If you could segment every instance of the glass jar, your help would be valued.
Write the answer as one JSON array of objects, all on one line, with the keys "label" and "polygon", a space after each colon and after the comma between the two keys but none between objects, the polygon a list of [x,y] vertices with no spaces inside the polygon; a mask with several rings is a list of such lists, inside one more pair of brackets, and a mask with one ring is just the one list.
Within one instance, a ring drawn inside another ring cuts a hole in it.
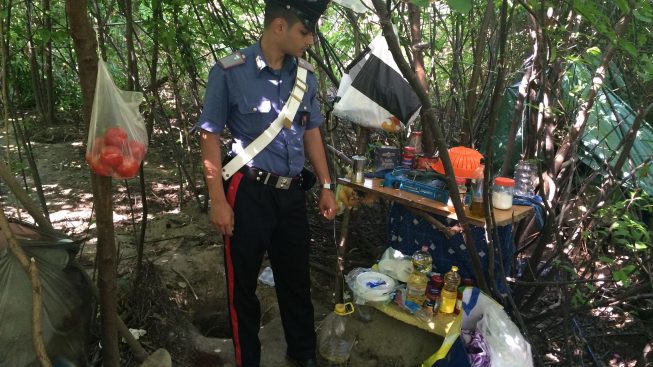
[{"label": "glass jar", "polygon": [[504,177],[498,177],[494,180],[494,184],[492,188],[492,204],[494,208],[504,210],[510,209],[512,206],[512,204],[514,193],[515,180],[510,178]]},{"label": "glass jar", "polygon": [[411,146],[415,148],[415,154],[420,155],[418,154],[422,154],[423,150],[422,145],[422,132],[420,131],[412,131],[410,136],[409,139],[409,146]]}]

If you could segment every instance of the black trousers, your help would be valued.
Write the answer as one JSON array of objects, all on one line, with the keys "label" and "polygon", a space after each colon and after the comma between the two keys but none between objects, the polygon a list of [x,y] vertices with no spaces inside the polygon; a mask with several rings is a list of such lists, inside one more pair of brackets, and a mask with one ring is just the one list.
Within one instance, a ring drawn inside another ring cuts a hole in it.
[{"label": "black trousers", "polygon": [[288,347],[287,354],[297,359],[313,358],[315,354],[316,340],[314,325],[314,314],[310,292],[309,249],[310,239],[304,192],[298,186],[284,190],[264,185],[247,178],[239,171],[228,183],[227,198],[234,211],[235,221],[233,236],[225,238],[225,259],[230,315],[237,366],[260,366],[260,342],[258,336],[261,315],[259,301],[255,294],[258,276],[264,255],[267,251],[270,259],[285,337]]}]

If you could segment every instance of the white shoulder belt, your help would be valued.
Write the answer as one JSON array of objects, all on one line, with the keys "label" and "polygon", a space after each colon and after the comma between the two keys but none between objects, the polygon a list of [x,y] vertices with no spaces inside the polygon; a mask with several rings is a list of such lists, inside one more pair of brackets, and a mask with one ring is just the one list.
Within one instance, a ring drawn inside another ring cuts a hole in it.
[{"label": "white shoulder belt", "polygon": [[222,176],[226,181],[243,166],[249,162],[269,144],[281,130],[283,127],[290,128],[300,105],[307,88],[306,80],[307,74],[307,69],[298,62],[297,74],[294,85],[288,100],[280,112],[278,116],[264,132],[247,146],[244,150],[225,165],[222,170]]}]

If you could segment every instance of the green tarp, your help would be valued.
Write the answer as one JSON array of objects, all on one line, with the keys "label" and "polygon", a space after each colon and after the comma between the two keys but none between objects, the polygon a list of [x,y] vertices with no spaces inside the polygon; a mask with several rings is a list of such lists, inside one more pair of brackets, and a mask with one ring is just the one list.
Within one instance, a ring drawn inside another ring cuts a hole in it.
[{"label": "green tarp", "polygon": [[[635,112],[615,93],[605,86],[599,92],[588,117],[587,125],[581,139],[582,143],[578,148],[578,154],[583,163],[593,170],[604,170],[605,161],[614,166],[622,148],[617,148],[631,127],[635,119]],[[639,129],[628,159],[621,172],[621,178],[628,178],[628,185],[632,187],[640,187],[650,195],[653,195],[653,175],[647,173],[650,169],[634,169],[653,156],[653,129],[650,124],[644,122]],[[586,94],[592,79],[592,74],[588,67],[579,62],[569,62],[562,82],[563,94],[563,104],[566,111],[572,111],[571,119],[575,117],[579,103]],[[506,144],[517,98],[519,84],[506,88],[502,102],[497,123],[496,133],[493,137],[493,172],[498,172],[506,156]],[[515,152],[511,158],[513,167],[519,159],[523,138],[529,133],[523,124],[518,131],[515,143]],[[631,172],[636,172],[632,178]]]}]

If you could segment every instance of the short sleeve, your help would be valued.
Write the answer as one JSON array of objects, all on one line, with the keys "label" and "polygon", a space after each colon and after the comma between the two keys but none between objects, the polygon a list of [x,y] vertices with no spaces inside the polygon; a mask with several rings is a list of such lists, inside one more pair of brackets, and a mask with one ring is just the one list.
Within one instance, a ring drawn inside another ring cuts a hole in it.
[{"label": "short sleeve", "polygon": [[216,64],[211,68],[205,93],[203,109],[196,127],[214,133],[221,133],[224,129],[227,123],[229,103],[229,92],[227,86],[226,72],[223,68]]},{"label": "short sleeve", "polygon": [[[317,98],[317,82],[313,74],[309,74],[309,82],[310,104],[310,119],[306,127],[307,130],[315,128],[319,126],[323,123],[324,119],[321,113],[320,106],[319,102]],[[312,89],[310,86],[312,83]]]}]

